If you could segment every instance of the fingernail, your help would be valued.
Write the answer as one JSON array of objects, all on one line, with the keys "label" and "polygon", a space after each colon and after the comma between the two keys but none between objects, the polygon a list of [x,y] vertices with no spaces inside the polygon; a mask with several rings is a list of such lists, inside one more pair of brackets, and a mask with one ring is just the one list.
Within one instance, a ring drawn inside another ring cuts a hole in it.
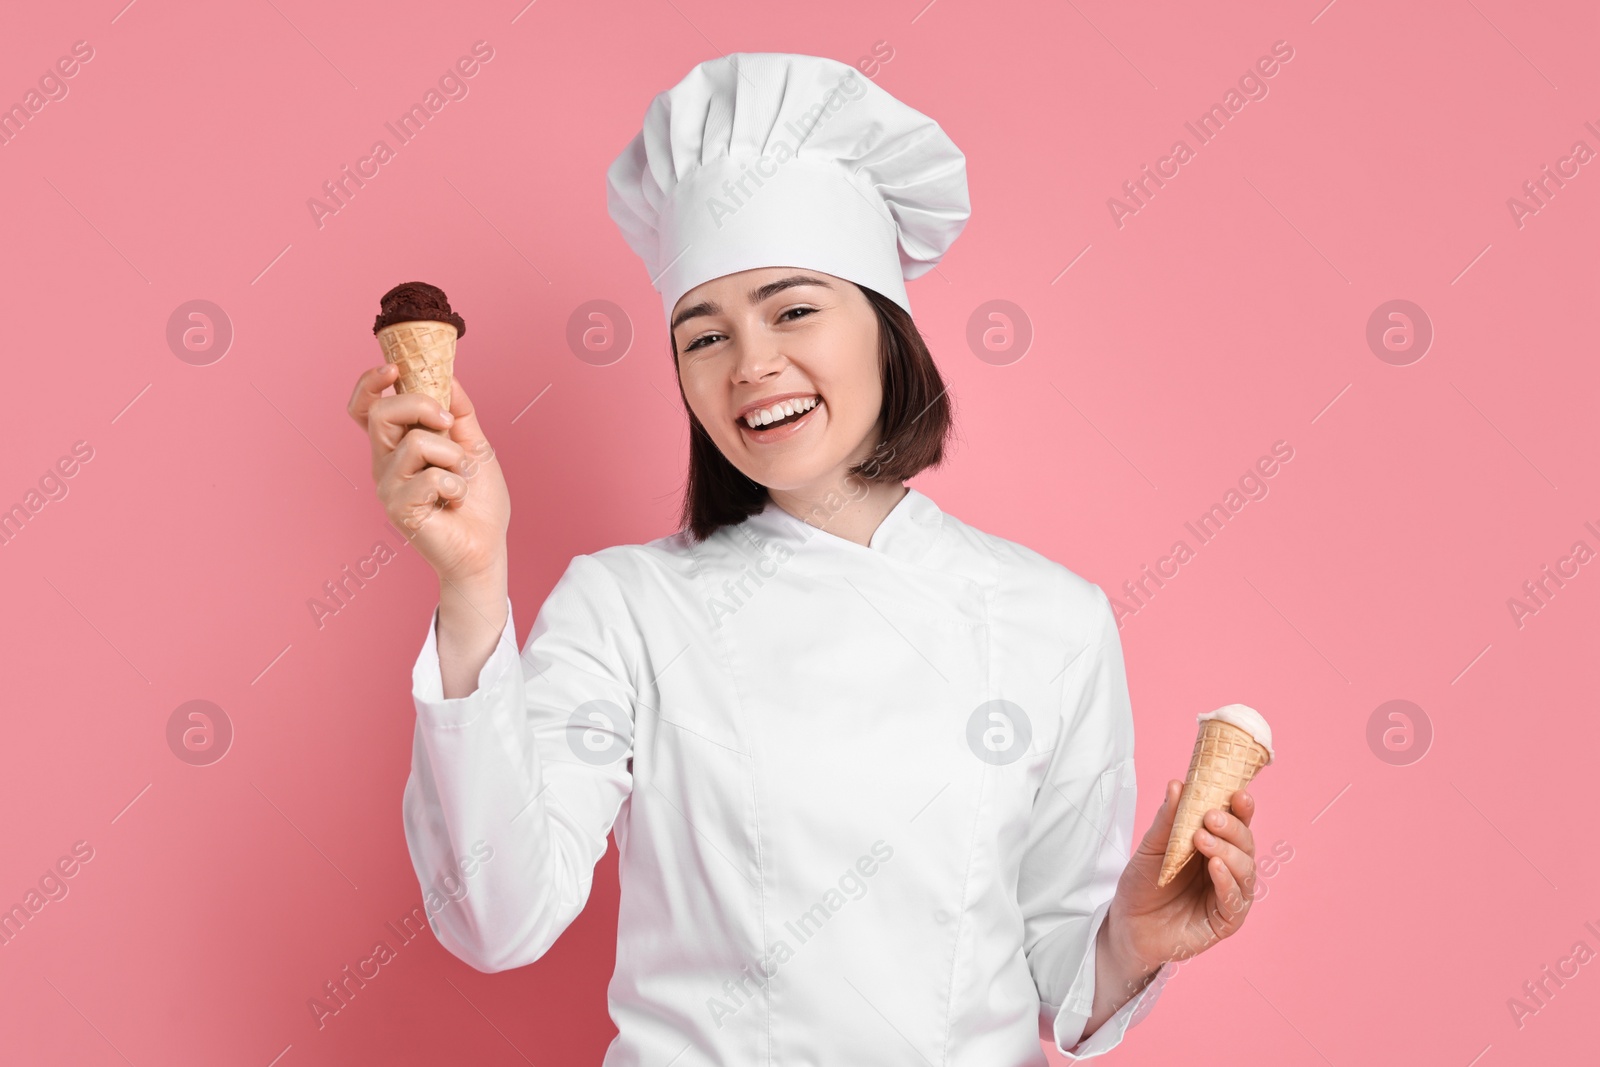
[{"label": "fingernail", "polygon": [[442,413],[442,418],[445,423],[449,424],[453,422],[453,416],[450,412],[446,411]]}]

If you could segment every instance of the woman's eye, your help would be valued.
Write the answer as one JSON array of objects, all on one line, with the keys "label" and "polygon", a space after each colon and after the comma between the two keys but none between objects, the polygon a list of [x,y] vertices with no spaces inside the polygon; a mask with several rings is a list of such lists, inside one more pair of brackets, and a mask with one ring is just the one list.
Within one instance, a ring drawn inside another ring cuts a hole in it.
[{"label": "woman's eye", "polygon": [[[687,353],[693,351],[722,337],[720,333],[710,333],[697,338],[686,346],[683,351]],[[797,312],[808,313],[800,317],[807,317],[810,313],[815,313],[818,309],[807,307],[798,307],[789,309],[780,315],[779,321],[796,321],[786,317]]]}]

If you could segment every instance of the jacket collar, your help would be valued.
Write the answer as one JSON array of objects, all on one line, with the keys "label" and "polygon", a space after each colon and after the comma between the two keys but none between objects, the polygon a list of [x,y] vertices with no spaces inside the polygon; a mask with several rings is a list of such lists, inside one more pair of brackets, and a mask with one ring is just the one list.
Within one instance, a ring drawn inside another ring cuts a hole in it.
[{"label": "jacket collar", "polygon": [[938,539],[944,524],[944,514],[931,498],[908,485],[906,494],[883,519],[865,547],[829,531],[824,527],[828,517],[826,508],[819,508],[809,522],[790,514],[769,498],[761,511],[750,516],[740,527],[760,548],[779,541],[793,551],[822,555],[849,556],[867,560],[875,554],[914,564],[922,560]]}]

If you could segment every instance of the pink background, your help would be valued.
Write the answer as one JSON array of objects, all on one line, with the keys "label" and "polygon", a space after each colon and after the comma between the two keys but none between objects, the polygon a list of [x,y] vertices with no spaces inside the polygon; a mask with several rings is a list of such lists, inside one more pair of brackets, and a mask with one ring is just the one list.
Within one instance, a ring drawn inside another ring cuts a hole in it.
[{"label": "pink background", "polygon": [[[94,854],[0,953],[0,1057],[8,1064],[598,1063],[612,1033],[603,998],[614,950],[615,853],[603,860],[591,905],[543,961],[508,974],[480,975],[424,935],[319,1029],[306,1003],[421,901],[399,818],[413,726],[409,672],[438,593],[431,570],[406,549],[319,628],[306,602],[392,535],[371,487],[367,442],[344,412],[356,375],[381,357],[369,330],[379,292],[414,277],[443,285],[471,323],[457,363],[512,483],[512,580],[521,642],[546,591],[573,554],[668,533],[678,506],[687,445],[657,295],[605,213],[603,174],[652,99],[700,61],[731,51],[806,51],[853,63],[878,51],[877,82],[942,125],[967,155],[974,216],[942,267],[909,287],[914,310],[956,398],[961,442],[947,466],[914,482],[951,514],[1055,558],[1114,594],[1184,538],[1196,552],[1122,629],[1137,722],[1142,834],[1166,778],[1183,776],[1197,712],[1242,700],[1272,719],[1281,758],[1258,779],[1260,855],[1287,848],[1241,934],[1186,965],[1115,1055],[1123,1063],[1537,1065],[1593,1058],[1600,962],[1590,962],[1519,1026],[1507,1001],[1600,929],[1600,862],[1592,845],[1600,562],[1588,562],[1519,627],[1507,601],[1580,542],[1600,551],[1593,324],[1600,162],[1590,162],[1520,227],[1506,202],[1600,127],[1593,5],[1509,3],[1130,5],[746,3],[216,3],[104,0],[31,7],[0,36],[0,103],[18,102],[79,39],[95,54],[0,152],[9,410],[0,507],[22,503],[79,440],[93,455],[0,551],[6,693],[0,905],[18,903],[79,840]],[[479,39],[495,50],[455,100],[320,229],[306,204]],[[1267,88],[1119,229],[1106,202],[1156,160],[1278,40],[1294,48]],[[175,708],[197,698],[220,706],[235,732],[225,759],[200,767],[178,759],[165,733]],[[568,318],[592,299],[622,307],[636,333],[626,356],[599,367],[568,348]],[[1435,333],[1423,358],[1394,366],[1367,345],[1368,317],[1395,298],[1420,305]],[[222,307],[235,335],[225,355],[181,361],[166,340],[168,318],[197,298]],[[1185,529],[1280,440],[1294,455],[1208,545]],[[968,323],[992,299],[1014,303],[1034,333],[1026,353],[969,348]],[[1394,753],[1367,738],[1379,705],[1413,701],[1434,736]]]}]

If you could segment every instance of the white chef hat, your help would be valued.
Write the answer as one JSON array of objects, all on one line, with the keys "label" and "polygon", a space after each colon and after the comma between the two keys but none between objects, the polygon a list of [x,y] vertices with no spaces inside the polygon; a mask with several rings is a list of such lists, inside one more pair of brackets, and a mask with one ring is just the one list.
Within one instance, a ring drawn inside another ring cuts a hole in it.
[{"label": "white chef hat", "polygon": [[643,259],[668,318],[681,295],[709,279],[757,267],[790,266],[815,269],[875,290],[911,311],[904,283],[935,266],[963,229],[970,213],[964,156],[934,120],[904,104],[848,64],[822,57],[787,53],[734,53],[696,65],[675,87],[654,96],[639,132],[607,170],[607,207],[632,249]]}]

